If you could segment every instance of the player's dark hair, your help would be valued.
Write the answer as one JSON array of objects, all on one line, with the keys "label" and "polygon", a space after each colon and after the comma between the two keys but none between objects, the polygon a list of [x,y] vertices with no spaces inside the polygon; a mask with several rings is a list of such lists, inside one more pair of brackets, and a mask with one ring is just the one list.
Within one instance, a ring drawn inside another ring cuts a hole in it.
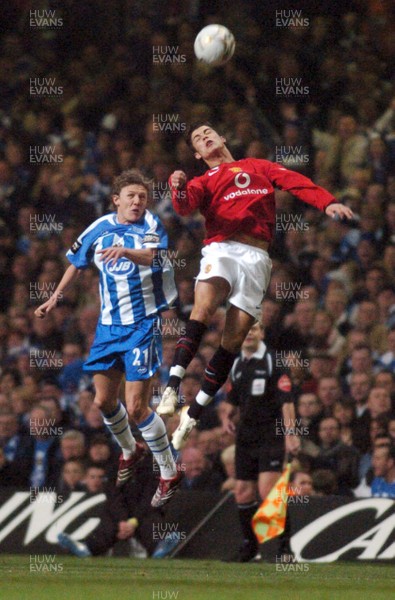
[{"label": "player's dark hair", "polygon": [[143,173],[137,169],[131,169],[124,171],[118,176],[114,179],[112,189],[112,195],[119,195],[122,189],[127,186],[133,184],[142,186],[149,192],[150,181],[144,177]]},{"label": "player's dark hair", "polygon": [[189,125],[185,134],[185,140],[188,145],[192,151],[196,151],[192,143],[192,135],[195,130],[203,126],[209,127],[212,129],[214,129],[213,125],[208,121],[198,121],[194,122]]}]

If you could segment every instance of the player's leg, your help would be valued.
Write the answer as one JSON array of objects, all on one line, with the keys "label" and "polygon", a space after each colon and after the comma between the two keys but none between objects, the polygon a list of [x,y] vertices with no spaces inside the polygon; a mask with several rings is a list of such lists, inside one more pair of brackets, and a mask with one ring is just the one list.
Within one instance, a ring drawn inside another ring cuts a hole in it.
[{"label": "player's leg", "polygon": [[183,410],[181,416],[180,424],[173,435],[172,442],[175,449],[180,449],[184,444],[190,432],[197,422],[205,406],[208,405],[225,382],[247,334],[250,329],[256,320],[254,317],[238,307],[231,305],[227,311],[225,325],[223,334],[221,344],[214,354],[205,370],[203,384],[195,399],[187,410]]},{"label": "player's leg", "polygon": [[98,406],[102,413],[104,422],[122,450],[123,459],[128,462],[136,450],[136,442],[132,434],[129,423],[128,414],[124,406],[118,399],[119,389],[123,373],[115,368],[111,368],[105,371],[95,373],[93,377],[95,392],[95,396],[94,403]]},{"label": "player's leg", "polygon": [[243,541],[235,558],[236,562],[247,562],[257,557],[259,550],[259,545],[256,537],[251,525],[252,518],[257,510],[259,505],[258,500],[257,480],[259,467],[258,452],[256,448],[247,446],[237,441],[236,444],[235,461],[236,481],[234,493],[238,511],[238,516],[243,538]]},{"label": "player's leg", "polygon": [[256,537],[251,525],[251,521],[258,508],[259,504],[257,500],[257,482],[253,480],[238,480],[237,478],[234,491],[235,501],[237,505],[239,521],[243,537],[243,541],[236,559],[239,562],[248,562],[257,556],[259,549],[259,545]]},{"label": "player's leg", "polygon": [[142,436],[156,460],[160,469],[160,480],[158,488],[152,500],[152,505],[156,507],[164,505],[174,494],[176,490],[180,485],[183,473],[177,471],[177,467],[172,452],[165,425],[163,421],[149,406],[149,400],[151,392],[151,382],[149,378],[141,381],[126,381],[125,388],[125,394],[128,411],[131,418],[136,424],[140,431]]},{"label": "player's leg", "polygon": [[259,495],[262,501],[267,497],[269,493],[280,477],[282,473],[278,472],[267,471],[259,473],[258,483],[258,487]]},{"label": "player's leg", "polygon": [[163,421],[148,405],[150,395],[152,386],[150,380],[144,380],[134,382],[126,381],[125,388],[126,401],[130,418],[135,422],[151,452],[152,452],[159,467],[161,476],[165,479],[171,479],[177,475],[177,470],[169,442],[165,425]]},{"label": "player's leg", "polygon": [[227,280],[221,277],[215,277],[197,282],[195,290],[194,306],[189,319],[186,324],[185,333],[178,341],[177,343],[168,383],[157,409],[157,414],[170,416],[174,413],[178,400],[178,394],[180,383],[188,366],[195,355],[198,349],[203,336],[211,320],[218,308],[225,302],[230,290],[230,286]]}]

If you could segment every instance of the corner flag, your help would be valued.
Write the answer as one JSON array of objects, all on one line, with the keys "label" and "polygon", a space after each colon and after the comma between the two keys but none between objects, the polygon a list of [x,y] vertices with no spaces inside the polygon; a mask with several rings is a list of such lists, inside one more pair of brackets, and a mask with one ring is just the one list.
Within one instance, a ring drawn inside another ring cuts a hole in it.
[{"label": "corner flag", "polygon": [[287,507],[288,489],[288,484],[290,475],[291,465],[289,462],[280,477],[258,509],[252,519],[252,527],[259,543],[261,544],[280,535],[284,531]]}]

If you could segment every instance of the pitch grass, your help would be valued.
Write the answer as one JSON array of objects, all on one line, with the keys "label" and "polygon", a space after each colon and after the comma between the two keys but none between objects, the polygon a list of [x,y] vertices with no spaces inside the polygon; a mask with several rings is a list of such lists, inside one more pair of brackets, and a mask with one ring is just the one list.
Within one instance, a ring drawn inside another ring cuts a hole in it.
[{"label": "pitch grass", "polygon": [[[393,597],[395,586],[394,565],[386,564],[352,563],[342,562],[327,564],[317,564],[291,565],[292,569],[282,573],[274,563],[248,564],[222,563],[217,561],[177,560],[136,560],[121,558],[99,558],[81,559],[60,555],[52,558],[52,572],[43,573],[30,570],[30,557],[26,555],[0,555],[0,598],[6,600],[254,600],[261,598],[271,600],[388,600]],[[39,565],[44,557],[40,555],[39,560]]]}]

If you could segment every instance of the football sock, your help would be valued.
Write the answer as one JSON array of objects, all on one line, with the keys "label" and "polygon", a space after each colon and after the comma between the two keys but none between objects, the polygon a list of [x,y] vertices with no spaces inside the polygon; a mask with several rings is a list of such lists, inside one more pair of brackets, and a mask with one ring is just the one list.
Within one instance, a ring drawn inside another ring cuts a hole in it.
[{"label": "football sock", "polygon": [[172,366],[170,369],[170,375],[168,383],[168,387],[175,389],[177,393],[182,379],[188,366],[194,357],[198,349],[203,336],[207,328],[205,324],[195,320],[189,320],[186,324],[185,334],[181,337],[179,339],[177,343]]},{"label": "football sock", "polygon": [[143,422],[137,424],[142,436],[153,454],[160,470],[161,477],[165,479],[171,479],[177,475],[177,468],[173,456],[167,434],[166,428],[162,419],[153,411]]},{"label": "football sock", "polygon": [[249,503],[237,505],[238,509],[239,520],[241,527],[243,537],[244,541],[249,543],[250,545],[254,546],[258,549],[258,543],[256,537],[252,528],[251,521],[254,515],[258,508],[258,502],[254,501]]},{"label": "football sock", "polygon": [[119,401],[117,407],[113,412],[106,414],[102,412],[104,423],[112,434],[121,448],[123,453],[123,457],[126,459],[130,458],[134,451],[135,451],[136,443],[131,431],[128,418],[128,414],[124,405]]},{"label": "football sock", "polygon": [[214,397],[225,382],[236,358],[239,353],[232,353],[220,346],[219,347],[210,360],[205,370],[202,391],[209,396]]},{"label": "football sock", "polygon": [[279,538],[280,546],[279,548],[280,554],[286,554],[291,552],[290,543],[291,532],[290,523],[290,519],[289,510],[287,510],[286,515],[284,527],[284,531],[280,534]]},{"label": "football sock", "polygon": [[189,416],[197,420],[199,419],[204,407],[208,405],[225,382],[236,358],[238,355],[228,351],[221,346],[219,347],[212,357],[204,372],[204,379],[202,388],[197,395],[196,399],[192,402],[188,411]]}]

